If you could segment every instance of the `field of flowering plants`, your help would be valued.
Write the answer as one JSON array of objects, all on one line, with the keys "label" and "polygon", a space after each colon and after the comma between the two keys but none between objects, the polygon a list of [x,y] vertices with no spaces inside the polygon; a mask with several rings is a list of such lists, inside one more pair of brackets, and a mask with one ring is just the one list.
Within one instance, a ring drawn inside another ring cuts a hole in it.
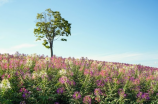
[{"label": "field of flowering plants", "polygon": [[5,54],[0,54],[0,104],[158,104],[158,68],[154,68],[140,65],[134,65],[130,64],[109,62],[92,60],[84,59],[83,57],[80,59],[56,57],[55,54],[52,58],[42,56],[38,56],[34,54],[26,56],[25,54],[21,55],[17,53],[13,55]]}]

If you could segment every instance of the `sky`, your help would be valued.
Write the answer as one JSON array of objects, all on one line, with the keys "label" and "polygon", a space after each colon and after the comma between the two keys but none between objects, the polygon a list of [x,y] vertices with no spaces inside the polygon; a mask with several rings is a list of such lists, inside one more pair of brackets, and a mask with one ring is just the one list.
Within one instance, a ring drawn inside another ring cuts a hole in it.
[{"label": "sky", "polygon": [[[158,5],[157,7],[158,1],[156,0],[0,0],[0,53],[2,54],[6,53],[13,54],[17,51],[21,54],[25,54],[30,55],[35,53],[40,56],[44,54],[44,55],[49,57],[51,56],[50,49],[46,49],[42,44],[45,38],[40,41],[36,41],[37,38],[34,33],[34,29],[37,29],[36,23],[41,21],[37,19],[37,13],[48,13],[45,10],[49,8],[53,11],[60,11],[61,17],[68,21],[71,25],[71,36],[66,37],[66,36],[55,37],[56,41],[53,42],[53,54],[59,57],[67,58],[69,57],[80,58],[82,57],[94,60],[110,62],[114,62],[132,64],[140,64],[146,66],[158,68]],[[67,39],[67,41],[60,41],[61,37]],[[48,20],[48,16],[46,19]]]}]

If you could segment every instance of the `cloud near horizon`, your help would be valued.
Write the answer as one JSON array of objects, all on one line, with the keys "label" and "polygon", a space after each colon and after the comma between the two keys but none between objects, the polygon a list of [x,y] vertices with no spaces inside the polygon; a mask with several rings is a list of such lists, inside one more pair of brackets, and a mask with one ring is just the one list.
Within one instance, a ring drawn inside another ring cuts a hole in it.
[{"label": "cloud near horizon", "polygon": [[[86,56],[88,59],[101,61],[116,62],[123,63],[127,63],[125,62],[132,64],[132,62],[141,62],[143,59],[143,61],[146,60],[154,60],[158,59],[158,53],[156,52],[154,53],[126,53],[114,54],[114,53],[109,55],[108,53],[108,55],[104,54],[105,55],[101,54],[89,55]],[[11,54],[15,54],[16,51],[22,49],[29,48],[37,46],[37,44],[33,44],[25,43],[26,44],[22,44],[14,46],[8,49],[0,49],[0,53],[2,54],[6,53]],[[154,64],[158,64],[158,62],[156,61],[154,62],[153,63]],[[75,59],[78,58],[82,58],[80,57],[74,57]],[[39,42],[41,41],[36,41]],[[24,53],[19,53],[22,54]],[[151,64],[152,64],[152,63],[148,63]]]},{"label": "cloud near horizon", "polygon": [[[114,54],[114,53],[109,55],[103,54],[105,55],[101,54],[89,55],[86,57],[91,57],[91,58],[93,57],[95,59],[99,57],[100,60],[103,60],[101,59],[106,60],[104,59],[111,60],[119,60],[121,61],[125,59],[132,60],[130,61],[137,60],[145,60],[154,59],[158,59],[158,54],[157,52],[151,53],[147,52],[149,53],[126,53]],[[8,49],[0,49],[0,53],[3,53],[8,51],[9,50],[16,51],[23,48],[28,48],[37,46],[37,44],[24,43],[24,44],[17,45],[12,47]],[[45,39],[47,38],[43,38],[43,39],[36,41],[33,42],[38,42],[42,41],[42,43],[44,39]],[[3,37],[0,37],[1,40]]]},{"label": "cloud near horizon", "polygon": [[33,47],[38,46],[36,44],[32,44],[26,43],[27,44],[22,44],[14,46],[8,49],[4,49],[2,48],[0,49],[0,53],[3,54],[5,53],[14,54],[17,50],[22,49]]}]

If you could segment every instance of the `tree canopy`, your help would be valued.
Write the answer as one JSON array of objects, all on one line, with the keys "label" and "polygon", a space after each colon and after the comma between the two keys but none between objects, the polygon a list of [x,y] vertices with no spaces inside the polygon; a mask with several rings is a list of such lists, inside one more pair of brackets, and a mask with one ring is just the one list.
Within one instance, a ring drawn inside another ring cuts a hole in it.
[{"label": "tree canopy", "polygon": [[[70,28],[71,30],[71,25],[72,24],[68,23],[68,21],[61,17],[59,12],[57,11],[53,12],[50,8],[48,9],[44,10],[49,12],[48,13],[47,15],[50,16],[49,21],[49,22],[46,21],[46,13],[44,18],[44,16],[41,12],[41,14],[38,13],[37,15],[37,19],[45,19],[45,21],[43,22],[38,22],[36,23],[36,27],[39,27],[36,29],[34,29],[34,33],[36,37],[39,37],[35,40],[38,41],[36,40],[41,40],[41,38],[46,37],[47,39],[47,40],[45,39],[43,43],[42,42],[43,46],[44,46],[48,49],[51,49],[51,58],[53,55],[53,50],[52,50],[54,38],[57,36],[59,36],[58,39],[60,36],[64,36],[65,33],[67,37],[68,36],[71,35]],[[67,39],[62,38],[61,41],[67,41]],[[54,16],[54,20],[52,19],[51,18],[52,14]],[[47,47],[47,45],[49,41],[50,44]],[[42,36],[40,35],[38,34],[42,34]],[[58,29],[58,30],[55,29],[59,28]],[[62,30],[64,31],[61,31]]]}]

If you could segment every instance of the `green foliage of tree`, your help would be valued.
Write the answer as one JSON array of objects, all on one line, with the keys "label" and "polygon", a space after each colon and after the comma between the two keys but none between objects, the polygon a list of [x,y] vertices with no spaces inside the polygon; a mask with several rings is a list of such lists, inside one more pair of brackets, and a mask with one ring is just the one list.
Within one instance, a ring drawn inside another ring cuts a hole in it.
[{"label": "green foliage of tree", "polygon": [[[45,37],[49,40],[44,40],[44,42],[42,43],[46,48],[51,50],[51,58],[53,55],[53,50],[52,50],[54,38],[57,36],[64,36],[65,33],[67,37],[68,36],[71,35],[70,28],[71,30],[71,25],[72,24],[68,23],[68,21],[61,17],[59,12],[57,11],[53,12],[50,8],[48,9],[44,10],[48,12],[48,14],[47,15],[50,16],[49,22],[46,21],[46,15],[46,13],[44,18],[44,16],[41,12],[41,14],[38,13],[37,15],[37,19],[45,19],[45,21],[43,22],[38,22],[36,23],[36,27],[39,27],[36,29],[34,29],[34,33],[36,37],[39,37],[35,40],[38,41],[36,40],[41,40],[41,38]],[[67,39],[62,38],[61,41],[67,41]],[[53,15],[54,16],[54,20],[51,20],[51,16]],[[44,36],[42,36],[38,34],[42,34]],[[48,43],[49,41],[49,45],[47,45]],[[57,30],[55,29],[60,28]],[[61,31],[62,30],[64,31]]]}]

